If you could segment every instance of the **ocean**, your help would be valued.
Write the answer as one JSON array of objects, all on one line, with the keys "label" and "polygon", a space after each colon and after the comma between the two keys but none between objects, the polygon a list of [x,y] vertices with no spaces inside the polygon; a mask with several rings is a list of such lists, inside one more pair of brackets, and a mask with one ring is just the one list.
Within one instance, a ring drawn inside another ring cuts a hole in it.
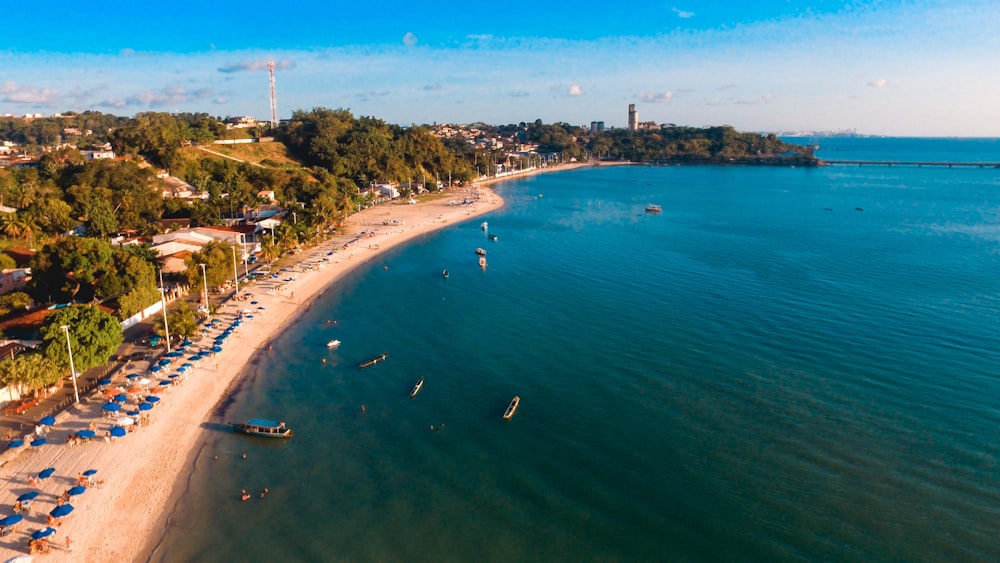
[{"label": "ocean", "polygon": [[[388,254],[325,292],[253,368],[222,416],[215,421],[153,561],[558,561],[999,560],[1000,511],[1000,170],[971,168],[835,167],[819,168],[629,166],[589,168],[536,176],[495,186],[508,203],[499,211],[448,228]],[[820,144],[820,158],[1000,161],[997,140],[807,139]],[[235,435],[217,423],[257,417],[285,420],[297,434],[285,442]],[[507,422],[500,417],[514,394],[522,398],[516,415]],[[357,364],[384,352],[388,361],[360,371]],[[476,247],[488,250],[486,270],[477,264]],[[420,376],[426,383],[414,399],[408,393]],[[661,215],[643,211],[650,202],[663,206]],[[344,343],[332,352],[324,344],[334,337]],[[241,488],[255,495],[240,503]]]}]

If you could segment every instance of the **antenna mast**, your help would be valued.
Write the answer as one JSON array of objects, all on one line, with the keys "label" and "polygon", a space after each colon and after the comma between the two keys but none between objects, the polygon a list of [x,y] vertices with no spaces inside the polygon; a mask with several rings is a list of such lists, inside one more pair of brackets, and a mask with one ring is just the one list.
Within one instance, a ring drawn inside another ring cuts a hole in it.
[{"label": "antenna mast", "polygon": [[274,61],[269,61],[267,66],[269,74],[270,96],[271,121],[272,135],[278,124],[275,90],[275,76],[274,71],[275,65]]}]

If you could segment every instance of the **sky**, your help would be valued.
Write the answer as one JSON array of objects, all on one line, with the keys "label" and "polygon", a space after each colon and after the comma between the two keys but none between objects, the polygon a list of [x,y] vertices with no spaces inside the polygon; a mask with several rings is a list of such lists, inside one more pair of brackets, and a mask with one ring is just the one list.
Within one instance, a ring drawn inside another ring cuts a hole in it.
[{"label": "sky", "polygon": [[602,120],[607,127],[625,127],[628,104],[635,104],[640,120],[691,126],[730,125],[741,131],[852,131],[871,135],[1000,137],[1000,3],[996,0],[945,1],[935,0],[765,0],[740,2],[708,0],[546,3],[536,4],[396,0],[263,2],[256,0],[149,4],[111,0],[97,4],[51,0],[18,17],[14,7],[0,40],[0,115],[92,110],[128,116],[143,112],[202,112],[221,117],[248,115],[270,120],[268,61],[274,61],[278,118],[319,107],[348,109],[356,116],[373,116],[395,124],[561,122],[583,125]]}]

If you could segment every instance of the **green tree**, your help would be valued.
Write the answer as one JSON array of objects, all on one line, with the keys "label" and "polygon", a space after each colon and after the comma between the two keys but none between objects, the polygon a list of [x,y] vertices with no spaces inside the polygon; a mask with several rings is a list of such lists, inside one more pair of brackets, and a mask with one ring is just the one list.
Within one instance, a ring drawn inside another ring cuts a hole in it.
[{"label": "green tree", "polygon": [[69,358],[66,339],[66,332],[60,327],[68,326],[69,338],[73,356],[73,363],[77,373],[82,373],[93,367],[106,364],[123,341],[123,332],[120,322],[113,316],[94,306],[82,305],[75,305],[61,309],[45,318],[41,331],[44,354],[61,366],[69,368]]},{"label": "green tree", "polygon": [[26,352],[16,356],[12,359],[0,361],[0,381],[6,386],[17,386],[22,394],[34,393],[41,389],[51,386],[60,380],[68,371],[63,369],[60,365],[42,353],[36,352]]},{"label": "green tree", "polygon": [[[188,338],[197,334],[199,328],[196,313],[186,301],[181,300],[173,311],[168,312],[168,325],[171,337],[179,337]],[[165,331],[163,326],[162,316],[157,319],[155,327],[156,333],[165,336]]]},{"label": "green tree", "polygon": [[206,264],[205,271],[208,286],[217,287],[232,279],[233,270],[232,255],[233,245],[218,241],[214,241],[206,245],[201,252],[193,253],[187,260],[187,276],[188,284],[192,287],[200,287],[203,286],[201,264]]},{"label": "green tree", "polygon": [[16,310],[24,310],[34,302],[28,294],[20,291],[14,291],[0,296],[0,317],[5,316]]}]

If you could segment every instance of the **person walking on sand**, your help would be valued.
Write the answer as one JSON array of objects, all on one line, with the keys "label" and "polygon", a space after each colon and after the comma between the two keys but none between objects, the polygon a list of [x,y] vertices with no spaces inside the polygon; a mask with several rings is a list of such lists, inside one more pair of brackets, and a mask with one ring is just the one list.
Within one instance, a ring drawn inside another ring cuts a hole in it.
[{"label": "person walking on sand", "polygon": [[71,537],[67,536],[65,540],[65,545],[66,551],[72,553],[72,547],[73,543]]}]

